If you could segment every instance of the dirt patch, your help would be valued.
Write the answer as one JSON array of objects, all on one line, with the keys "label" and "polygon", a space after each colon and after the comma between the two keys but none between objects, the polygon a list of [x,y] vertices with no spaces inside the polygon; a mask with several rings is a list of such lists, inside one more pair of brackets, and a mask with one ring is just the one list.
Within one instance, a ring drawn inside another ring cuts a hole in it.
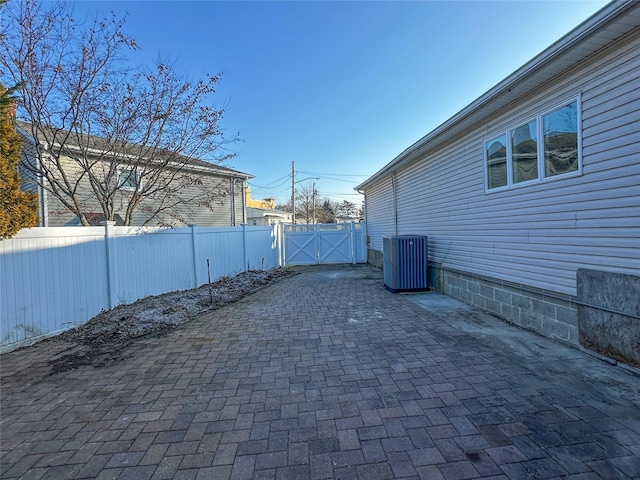
[{"label": "dirt patch", "polygon": [[68,371],[86,365],[97,367],[112,365],[126,358],[127,348],[135,342],[144,337],[163,335],[206,312],[232,303],[266,286],[298,273],[298,270],[280,268],[264,271],[253,271],[245,272],[233,277],[224,277],[215,282],[193,290],[179,291],[143,298],[132,304],[122,305],[102,313],[80,326],[27,348],[37,348],[46,344],[50,347],[64,346],[60,354],[52,356],[47,362],[53,374]]}]

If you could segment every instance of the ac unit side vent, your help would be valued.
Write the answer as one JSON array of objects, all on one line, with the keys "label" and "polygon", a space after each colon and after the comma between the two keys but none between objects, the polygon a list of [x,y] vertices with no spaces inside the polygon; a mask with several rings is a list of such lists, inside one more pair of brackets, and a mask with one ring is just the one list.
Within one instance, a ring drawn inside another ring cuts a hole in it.
[{"label": "ac unit side vent", "polygon": [[403,291],[419,291],[428,290],[427,280],[428,246],[428,237],[415,235],[397,235],[383,238],[383,272],[384,284],[387,289],[395,293]]}]

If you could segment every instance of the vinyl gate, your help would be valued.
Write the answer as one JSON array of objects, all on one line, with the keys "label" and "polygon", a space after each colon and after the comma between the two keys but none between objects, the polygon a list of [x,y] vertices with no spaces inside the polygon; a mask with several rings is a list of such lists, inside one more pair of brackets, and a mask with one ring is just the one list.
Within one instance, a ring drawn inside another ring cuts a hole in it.
[{"label": "vinyl gate", "polygon": [[284,225],[283,231],[284,239],[284,253],[285,265],[302,265],[348,263],[366,263],[366,252],[364,223],[350,223],[306,225]]}]

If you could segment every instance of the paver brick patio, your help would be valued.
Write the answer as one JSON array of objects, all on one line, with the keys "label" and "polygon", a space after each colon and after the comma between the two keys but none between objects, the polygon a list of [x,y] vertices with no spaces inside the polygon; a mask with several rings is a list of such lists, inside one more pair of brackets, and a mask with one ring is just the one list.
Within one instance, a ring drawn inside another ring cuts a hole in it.
[{"label": "paver brick patio", "polygon": [[403,295],[394,295],[383,288],[381,271],[367,266],[306,267],[302,273],[184,325],[164,336],[147,338],[132,346],[119,364],[101,368],[84,367],[52,375],[48,361],[55,353],[46,342],[1,356],[0,478],[235,479],[420,479],[640,478],[640,378],[637,373],[508,325],[475,311],[432,314]]}]

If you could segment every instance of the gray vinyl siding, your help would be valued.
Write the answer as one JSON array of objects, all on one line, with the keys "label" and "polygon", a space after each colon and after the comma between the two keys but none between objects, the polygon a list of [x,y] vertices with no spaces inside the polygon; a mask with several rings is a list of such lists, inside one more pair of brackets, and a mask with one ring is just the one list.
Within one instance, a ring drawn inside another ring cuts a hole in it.
[{"label": "gray vinyl siding", "polygon": [[[173,186],[186,185],[179,192],[182,203],[170,209],[148,222],[145,226],[176,226],[197,225],[205,227],[241,225],[246,222],[246,210],[244,193],[248,176],[241,172],[212,165],[210,170],[201,162],[193,167],[188,166],[183,169],[184,177],[181,181],[179,174],[174,180]],[[37,185],[35,177],[26,167],[33,171],[36,165],[36,149],[29,125],[25,124],[16,128],[23,141],[23,151],[19,170],[22,175],[22,189],[30,191],[37,191],[39,195],[39,226],[73,226],[80,225],[80,219],[68,210],[60,200]],[[101,214],[102,210],[90,185],[83,173],[78,164],[69,157],[61,157],[65,173],[71,184],[78,185],[76,195],[85,212]],[[129,194],[126,190],[121,190],[114,200],[116,214],[123,218],[125,217]],[[133,215],[132,226],[144,225],[150,214],[145,212],[144,205],[140,205]],[[201,197],[204,191],[208,196],[215,191],[215,197],[210,207],[197,205],[193,198]],[[159,207],[161,199],[148,197],[145,201],[149,206],[148,211],[155,212]],[[93,167],[98,175],[107,173],[108,165],[97,162]],[[234,202],[231,198],[232,182],[235,178]],[[196,178],[201,181],[201,186],[196,185]],[[232,204],[235,208],[235,216],[232,212]]]},{"label": "gray vinyl siding", "polygon": [[[209,191],[218,192],[211,208],[195,205],[190,202],[186,205],[179,205],[150,221],[146,226],[159,226],[170,225],[178,227],[193,224],[204,227],[223,226],[232,226],[232,218],[230,192],[231,178],[223,176],[215,175],[202,172],[197,174]],[[78,217],[67,209],[60,200],[49,192],[46,196],[47,208],[48,226],[76,226],[81,224]],[[102,210],[87,182],[81,181],[78,190],[78,197],[86,212],[100,213]],[[235,200],[235,215],[236,225],[243,223],[244,201],[244,189],[236,183]],[[132,223],[133,227],[142,225],[148,220],[148,215],[141,206],[134,213]],[[115,202],[117,214],[124,218],[126,212],[127,194],[124,190],[121,194],[122,202],[117,197]],[[69,160],[66,171],[71,178],[77,167]],[[185,218],[183,223],[170,213],[176,213],[179,218]],[[184,196],[189,199],[193,196],[186,190]],[[155,205],[152,210],[158,209]]]},{"label": "gray vinyl siding", "polygon": [[[586,268],[638,275],[640,271],[640,113],[640,35],[637,31],[631,37],[593,58],[567,71],[563,76],[524,97],[504,111],[479,124],[438,151],[429,152],[426,157],[396,173],[397,234],[429,234],[430,259],[450,268],[570,295],[576,295],[576,269]],[[500,191],[485,192],[483,146],[485,141],[579,95],[581,100],[582,132],[582,171],[579,175],[553,178]],[[381,239],[373,235],[388,230],[388,221],[378,224],[382,215],[380,209],[393,204],[390,188],[382,191],[376,184],[367,190],[368,230],[371,237],[371,248],[381,250]]]},{"label": "gray vinyl siding", "polygon": [[[156,226],[164,224],[171,224],[176,227],[185,226],[192,224],[204,227],[228,226],[232,225],[231,203],[228,191],[221,191],[219,198],[212,210],[205,207],[191,207],[189,213],[181,212],[181,216],[187,220],[184,224],[167,214],[149,222],[146,226]],[[48,197],[49,209],[49,226],[76,226],[80,225],[79,219],[65,208],[59,200],[49,193]],[[242,203],[242,195],[236,191],[236,225],[241,225],[243,216]],[[136,226],[141,225],[147,220],[147,216],[141,211],[134,213],[132,225]],[[220,179],[212,179],[214,189],[218,186]],[[125,211],[115,211],[123,217]],[[95,211],[100,211],[97,204]]]},{"label": "gray vinyl siding", "polygon": [[367,191],[365,200],[366,206],[366,223],[367,235],[370,239],[369,248],[382,252],[382,236],[394,235],[394,220],[393,189],[391,178],[386,178],[372,189]]},{"label": "gray vinyl siding", "polygon": [[21,161],[17,164],[17,169],[20,176],[21,184],[21,190],[27,192],[38,192],[36,178],[33,172],[32,173],[33,168],[28,169],[26,165],[22,164],[28,159],[31,160],[28,166],[32,166],[36,155],[35,148],[32,142],[25,141],[25,138],[21,134],[22,143],[22,147]]}]

